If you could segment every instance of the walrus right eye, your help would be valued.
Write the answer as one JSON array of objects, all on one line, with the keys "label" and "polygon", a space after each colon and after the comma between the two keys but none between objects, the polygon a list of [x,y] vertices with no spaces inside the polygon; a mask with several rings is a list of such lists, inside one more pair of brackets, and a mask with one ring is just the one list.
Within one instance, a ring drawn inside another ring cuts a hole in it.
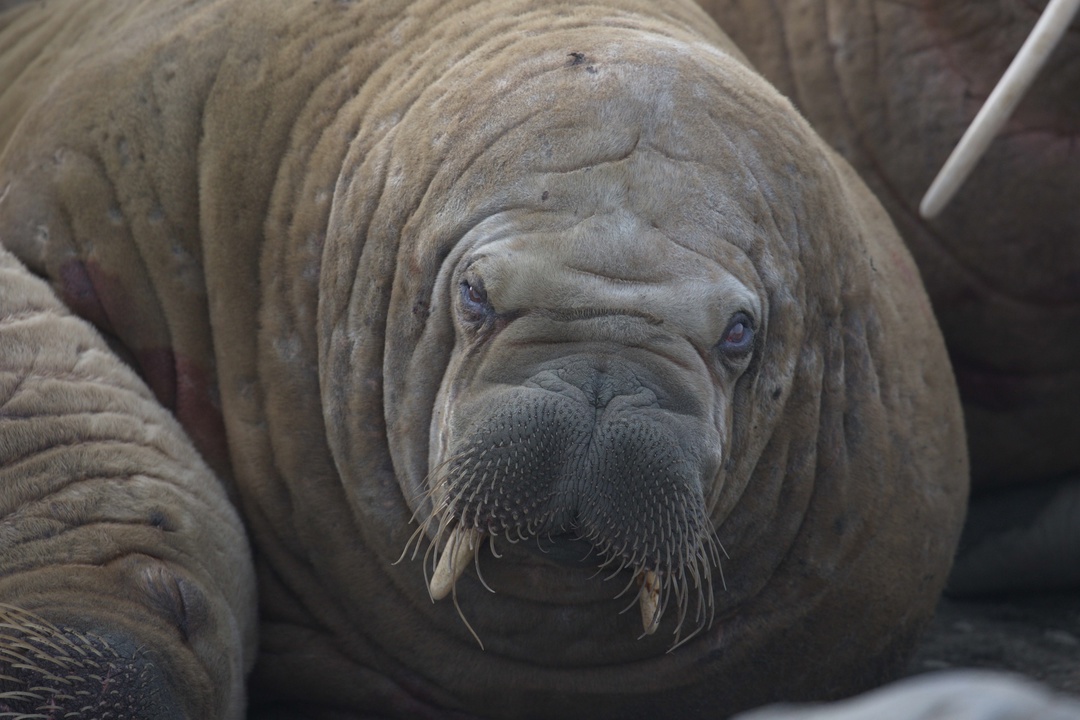
[{"label": "walrus right eye", "polygon": [[473,319],[480,320],[494,314],[494,310],[489,301],[482,283],[478,280],[463,280],[460,285],[462,307],[465,313]]},{"label": "walrus right eye", "polygon": [[752,321],[746,313],[739,312],[732,318],[727,327],[720,342],[717,347],[724,356],[734,360],[742,359],[750,354],[754,345],[754,329]]}]

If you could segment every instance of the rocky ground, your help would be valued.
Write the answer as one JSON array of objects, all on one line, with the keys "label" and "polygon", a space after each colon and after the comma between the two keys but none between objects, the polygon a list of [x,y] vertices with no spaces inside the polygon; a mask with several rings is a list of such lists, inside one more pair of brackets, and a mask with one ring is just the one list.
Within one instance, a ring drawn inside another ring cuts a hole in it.
[{"label": "rocky ground", "polygon": [[911,674],[950,668],[988,668],[1012,671],[1042,682],[1054,689],[1080,697],[1080,593],[1025,596],[978,602],[945,599],[939,606],[935,620],[910,666]]}]

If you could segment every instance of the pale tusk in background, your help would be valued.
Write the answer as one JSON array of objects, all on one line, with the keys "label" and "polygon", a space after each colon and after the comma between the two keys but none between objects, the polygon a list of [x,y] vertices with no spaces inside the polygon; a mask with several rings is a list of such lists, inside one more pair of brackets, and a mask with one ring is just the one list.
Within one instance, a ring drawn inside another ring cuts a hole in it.
[{"label": "pale tusk in background", "polygon": [[964,181],[1029,87],[1068,27],[1080,6],[1080,0],[1051,0],[1018,53],[943,166],[920,204],[920,213],[924,219],[932,219],[941,211]]}]

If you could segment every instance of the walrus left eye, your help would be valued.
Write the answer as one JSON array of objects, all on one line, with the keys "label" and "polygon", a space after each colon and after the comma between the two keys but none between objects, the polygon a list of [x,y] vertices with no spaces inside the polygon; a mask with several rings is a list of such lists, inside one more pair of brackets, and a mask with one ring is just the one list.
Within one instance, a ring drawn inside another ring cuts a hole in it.
[{"label": "walrus left eye", "polygon": [[752,320],[744,313],[740,312],[735,315],[729,323],[717,347],[725,356],[737,359],[749,354],[753,347],[754,331]]},{"label": "walrus left eye", "polygon": [[479,318],[485,316],[492,314],[494,311],[489,301],[483,286],[479,281],[471,282],[468,280],[463,280],[460,285],[462,306],[466,313]]}]

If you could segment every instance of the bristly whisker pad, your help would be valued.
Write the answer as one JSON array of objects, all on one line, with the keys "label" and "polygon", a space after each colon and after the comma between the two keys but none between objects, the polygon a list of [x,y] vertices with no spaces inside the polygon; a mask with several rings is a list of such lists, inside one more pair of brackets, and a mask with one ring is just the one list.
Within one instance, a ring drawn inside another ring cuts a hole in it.
[{"label": "bristly whisker pad", "polygon": [[[720,547],[705,509],[693,467],[657,423],[622,423],[616,428],[575,427],[574,418],[556,418],[560,422],[538,422],[546,408],[511,408],[475,432],[430,474],[422,504],[427,514],[402,554],[416,556],[423,537],[432,539],[424,554],[424,567],[431,569],[428,587],[433,601],[452,595],[457,606],[456,584],[471,563],[479,573],[479,554],[485,539],[496,559],[495,538],[522,544],[569,532],[589,545],[587,556],[594,558],[598,573],[607,581],[628,572],[630,577],[616,597],[623,596],[636,586],[644,636],[656,632],[670,608],[675,612],[673,649],[710,626],[714,615],[713,567],[720,571]],[[602,451],[581,450],[583,437]]]}]

